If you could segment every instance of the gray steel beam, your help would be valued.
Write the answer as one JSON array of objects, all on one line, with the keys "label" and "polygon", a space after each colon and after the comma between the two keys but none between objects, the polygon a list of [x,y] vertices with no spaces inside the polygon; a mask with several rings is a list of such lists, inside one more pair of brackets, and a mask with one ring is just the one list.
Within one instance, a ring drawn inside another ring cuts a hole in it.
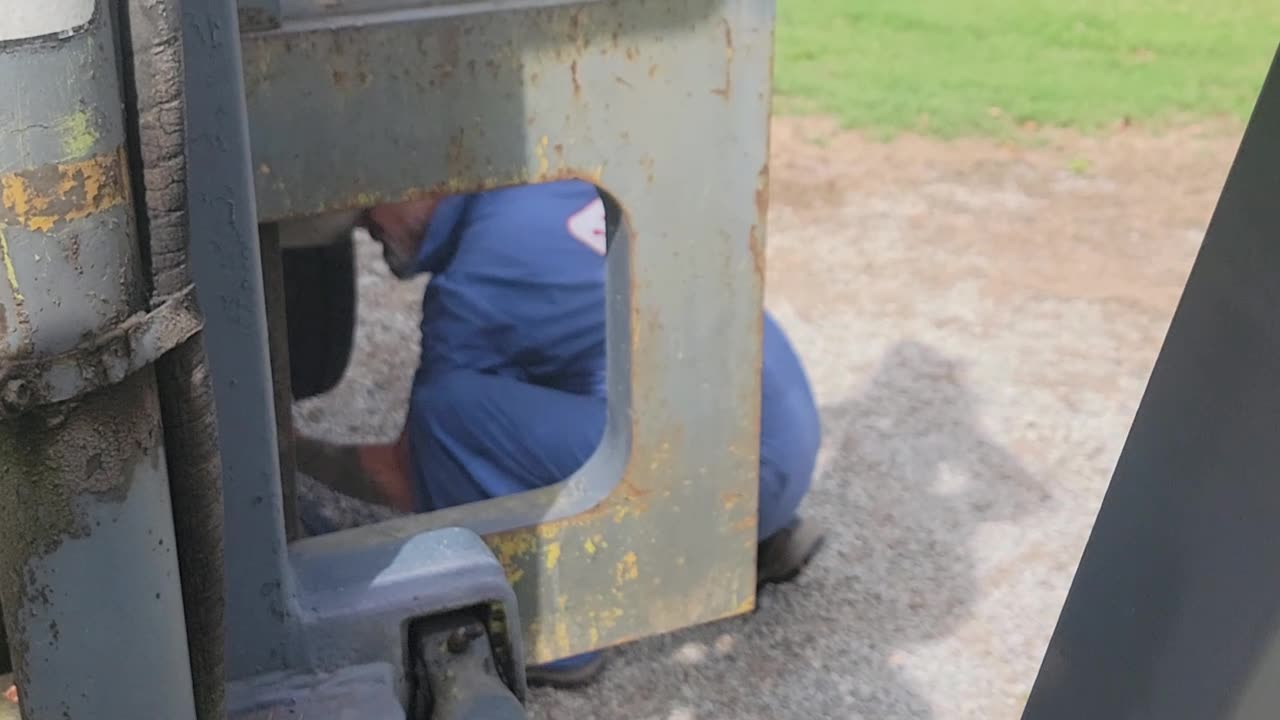
[{"label": "gray steel beam", "polygon": [[205,336],[218,413],[224,482],[228,636],[228,673],[235,679],[284,668],[287,619],[291,616],[292,578],[286,567],[287,555],[282,492],[260,252],[240,66],[240,45],[234,0],[206,0],[188,4],[184,13],[187,92],[191,262],[205,316]]},{"label": "gray steel beam", "polygon": [[[71,398],[57,403],[33,393],[28,377],[37,370],[60,367],[58,359],[82,368],[140,367],[128,357],[103,358],[103,352],[133,353],[135,346],[113,346],[108,340],[149,311],[129,199],[122,100],[111,5],[105,0],[22,0],[0,20],[0,97],[0,177],[3,205],[0,215],[0,384],[14,417],[0,424],[0,588],[24,717],[31,720],[157,717],[190,720],[195,714],[173,524],[154,372],[147,366],[123,376],[86,371]],[[44,378],[61,388],[66,377]]]},{"label": "gray steel beam", "polygon": [[1280,123],[1280,59],[1277,55],[1231,170],[1119,460],[1023,717],[1027,720],[1113,719],[1118,720],[1269,720],[1280,716],[1280,461]]}]

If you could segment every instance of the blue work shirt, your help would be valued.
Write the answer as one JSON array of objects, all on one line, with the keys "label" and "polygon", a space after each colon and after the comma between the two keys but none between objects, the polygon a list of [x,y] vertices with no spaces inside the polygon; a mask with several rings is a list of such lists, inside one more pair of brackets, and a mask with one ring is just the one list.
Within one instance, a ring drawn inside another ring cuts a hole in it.
[{"label": "blue work shirt", "polygon": [[[555,484],[577,470],[598,446],[605,424],[605,210],[595,186],[577,180],[496,190],[443,200],[433,214],[417,259],[417,271],[433,273],[424,296],[421,363],[414,382],[407,425],[419,510],[439,509]],[[787,525],[809,487],[821,436],[817,410],[801,362],[769,313],[764,314],[761,426],[759,535],[763,538]]]},{"label": "blue work shirt", "polygon": [[471,370],[568,392],[603,397],[605,388],[604,207],[596,187],[585,182],[567,181],[540,185],[515,187],[444,199],[434,213],[418,257],[417,270],[434,274],[424,295],[422,326],[422,349],[419,380],[454,370]]}]

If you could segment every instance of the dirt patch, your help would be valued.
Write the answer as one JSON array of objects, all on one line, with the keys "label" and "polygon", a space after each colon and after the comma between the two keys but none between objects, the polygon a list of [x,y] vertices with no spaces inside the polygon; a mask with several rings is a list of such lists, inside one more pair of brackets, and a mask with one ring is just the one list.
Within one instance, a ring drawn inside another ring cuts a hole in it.
[{"label": "dirt patch", "polygon": [[[772,182],[775,235],[801,225],[840,223],[856,234],[858,216],[894,217],[908,234],[969,258],[960,266],[930,268],[919,262],[915,271],[933,273],[921,281],[948,282],[969,271],[978,260],[988,269],[985,291],[997,302],[1029,290],[1132,301],[1163,309],[1181,289],[1188,253],[1197,246],[1239,138],[1239,128],[1227,124],[1185,127],[1158,134],[1131,128],[1093,137],[1064,131],[1044,131],[1010,142],[971,139],[948,141],[907,135],[886,143],[847,131],[824,119],[780,119],[774,124]],[[771,253],[772,279],[779,294],[813,292],[804,264],[813,260],[829,265],[831,258],[808,253]]]}]

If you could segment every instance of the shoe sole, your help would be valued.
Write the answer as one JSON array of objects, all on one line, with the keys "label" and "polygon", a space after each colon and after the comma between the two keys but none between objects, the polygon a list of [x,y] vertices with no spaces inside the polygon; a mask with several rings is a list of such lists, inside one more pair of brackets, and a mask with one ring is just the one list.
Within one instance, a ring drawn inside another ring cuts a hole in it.
[{"label": "shoe sole", "polygon": [[565,690],[581,689],[593,683],[603,672],[606,666],[606,659],[602,655],[581,667],[568,670],[543,670],[536,668],[527,668],[526,673],[526,681],[529,687]]},{"label": "shoe sole", "polygon": [[763,568],[758,569],[757,589],[772,585],[785,584],[793,581],[806,569],[826,545],[826,537],[822,534],[816,534],[798,561],[790,563],[783,567]]}]

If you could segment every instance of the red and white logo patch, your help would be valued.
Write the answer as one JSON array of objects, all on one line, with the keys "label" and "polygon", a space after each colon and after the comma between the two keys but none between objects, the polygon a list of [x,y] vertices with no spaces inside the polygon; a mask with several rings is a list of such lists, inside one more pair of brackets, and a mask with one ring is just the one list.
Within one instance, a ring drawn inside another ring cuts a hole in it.
[{"label": "red and white logo patch", "polygon": [[602,199],[597,199],[569,217],[567,223],[567,229],[570,235],[598,254],[603,256],[606,252],[606,216],[605,207]]}]

